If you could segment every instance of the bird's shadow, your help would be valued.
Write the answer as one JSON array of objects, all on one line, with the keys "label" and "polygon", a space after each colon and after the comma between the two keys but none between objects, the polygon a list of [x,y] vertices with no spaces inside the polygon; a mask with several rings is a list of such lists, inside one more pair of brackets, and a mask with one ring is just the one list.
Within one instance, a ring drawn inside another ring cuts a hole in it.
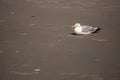
[{"label": "bird's shadow", "polygon": [[75,33],[74,33],[70,33],[70,35],[79,35]]}]

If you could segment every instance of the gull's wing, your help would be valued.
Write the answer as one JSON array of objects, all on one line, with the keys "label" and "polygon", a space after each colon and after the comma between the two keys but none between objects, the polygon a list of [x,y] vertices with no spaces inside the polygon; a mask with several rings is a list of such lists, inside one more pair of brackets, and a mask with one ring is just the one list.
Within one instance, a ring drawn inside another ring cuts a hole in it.
[{"label": "gull's wing", "polygon": [[90,26],[82,25],[82,32],[94,32],[96,30],[95,27]]}]

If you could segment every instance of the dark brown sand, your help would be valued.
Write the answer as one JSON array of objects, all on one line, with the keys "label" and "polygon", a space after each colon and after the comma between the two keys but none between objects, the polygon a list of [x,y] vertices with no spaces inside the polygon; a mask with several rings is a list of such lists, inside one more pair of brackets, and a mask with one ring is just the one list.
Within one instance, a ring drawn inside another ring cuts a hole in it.
[{"label": "dark brown sand", "polygon": [[[120,35],[120,0],[0,0],[0,80],[120,80]],[[102,30],[98,33],[90,35],[71,35],[72,31],[71,26],[77,22],[79,22],[82,24],[100,27]]]}]

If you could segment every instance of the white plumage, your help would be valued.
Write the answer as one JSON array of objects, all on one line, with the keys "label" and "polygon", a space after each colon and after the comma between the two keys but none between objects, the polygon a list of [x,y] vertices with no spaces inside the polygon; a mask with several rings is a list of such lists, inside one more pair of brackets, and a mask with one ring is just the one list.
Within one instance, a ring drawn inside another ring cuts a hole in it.
[{"label": "white plumage", "polygon": [[91,34],[97,31],[98,30],[100,29],[98,27],[94,27],[85,25],[81,25],[80,23],[76,23],[76,24],[71,27],[74,29],[75,34]]}]

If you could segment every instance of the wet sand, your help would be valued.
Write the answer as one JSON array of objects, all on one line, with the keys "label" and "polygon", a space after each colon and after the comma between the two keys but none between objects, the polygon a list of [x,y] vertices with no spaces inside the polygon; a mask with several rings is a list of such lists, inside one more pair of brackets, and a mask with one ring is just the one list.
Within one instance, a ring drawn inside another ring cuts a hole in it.
[{"label": "wet sand", "polygon": [[[120,40],[120,35],[119,37],[120,31],[120,2],[119,0],[113,1],[115,0],[105,0],[107,1],[101,0],[0,0],[0,80],[120,80],[120,44],[119,46]],[[100,27],[102,29],[100,32],[90,35],[71,35],[73,31],[70,26],[71,26],[77,22],[83,24]]]}]

